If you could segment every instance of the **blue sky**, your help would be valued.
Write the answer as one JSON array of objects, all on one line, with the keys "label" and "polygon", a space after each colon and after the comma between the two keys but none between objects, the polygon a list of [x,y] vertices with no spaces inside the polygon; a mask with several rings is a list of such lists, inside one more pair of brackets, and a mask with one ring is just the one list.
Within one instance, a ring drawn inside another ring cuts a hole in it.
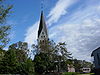
[{"label": "blue sky", "polygon": [[[35,22],[39,20],[40,16],[41,8],[41,0],[10,0],[5,2],[7,3],[5,4],[12,4],[13,5],[13,9],[10,11],[12,12],[10,16],[8,18],[7,23],[11,25],[12,25],[12,29],[11,34],[12,32],[11,36],[12,40],[11,38],[11,43],[17,42],[20,41],[24,41],[26,30],[27,32],[28,27],[32,26]],[[50,5],[54,5],[56,1],[56,0],[55,1],[51,0],[50,0],[43,2],[47,4],[44,5],[44,11],[45,15],[49,13],[49,10],[53,7]],[[49,3],[51,4],[48,4]],[[37,25],[38,27],[38,24]]]},{"label": "blue sky", "polygon": [[[44,13],[49,35],[50,39],[52,39],[57,42],[66,42],[67,44],[68,51],[70,51],[73,55],[74,58],[91,61],[91,57],[90,56],[92,51],[96,48],[100,46],[100,8],[100,0],[44,0]],[[39,24],[40,13],[41,9],[40,10],[41,4],[41,0],[10,0],[6,3],[11,4],[15,5],[14,6],[12,10],[13,12],[9,18],[8,17],[7,23],[12,25],[11,36],[10,34],[11,42],[9,43],[14,43],[20,41],[25,41],[29,43],[29,45],[36,43],[37,36],[37,32]]]}]

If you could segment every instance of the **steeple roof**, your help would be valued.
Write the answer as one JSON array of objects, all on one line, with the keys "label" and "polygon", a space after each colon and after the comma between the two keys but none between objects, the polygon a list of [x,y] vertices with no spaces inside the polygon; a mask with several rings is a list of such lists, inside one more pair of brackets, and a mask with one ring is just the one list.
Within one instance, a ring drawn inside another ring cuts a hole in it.
[{"label": "steeple roof", "polygon": [[47,36],[47,30],[45,21],[43,13],[43,11],[41,11],[41,14],[39,27],[38,34],[38,39],[42,30],[42,28],[45,32]]}]

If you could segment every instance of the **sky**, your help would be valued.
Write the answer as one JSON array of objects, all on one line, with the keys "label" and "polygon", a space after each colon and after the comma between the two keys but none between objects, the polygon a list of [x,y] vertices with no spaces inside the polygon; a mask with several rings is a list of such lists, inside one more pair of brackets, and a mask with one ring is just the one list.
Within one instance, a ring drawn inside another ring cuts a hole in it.
[{"label": "sky", "polygon": [[[66,46],[69,52],[71,52],[73,57],[78,59],[83,60],[91,61],[91,55],[92,51],[98,47],[100,47],[100,9],[100,0],[44,0],[44,14],[46,23],[48,30],[49,37],[52,41],[53,40],[58,43],[59,42],[66,42],[67,44],[67,46]],[[11,39],[10,44],[15,43],[19,41],[23,41],[28,42],[29,46],[37,42],[37,32],[39,27],[39,23],[41,10],[41,1],[43,0],[10,0],[5,2],[8,4],[12,4],[13,6],[12,12],[7,21],[7,23],[11,25],[12,27],[11,33],[10,36]]]}]

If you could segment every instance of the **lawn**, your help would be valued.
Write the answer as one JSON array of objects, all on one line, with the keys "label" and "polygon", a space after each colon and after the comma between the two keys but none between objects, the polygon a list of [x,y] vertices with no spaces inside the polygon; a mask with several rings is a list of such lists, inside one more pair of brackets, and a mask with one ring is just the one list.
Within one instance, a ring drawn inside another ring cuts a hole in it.
[{"label": "lawn", "polygon": [[65,72],[61,75],[77,75],[77,73],[75,72]]},{"label": "lawn", "polygon": [[84,74],[80,74],[75,72],[66,72],[61,75],[93,75],[93,73]]},{"label": "lawn", "polygon": [[94,73],[89,73],[87,74],[76,74],[79,75],[94,75]]}]

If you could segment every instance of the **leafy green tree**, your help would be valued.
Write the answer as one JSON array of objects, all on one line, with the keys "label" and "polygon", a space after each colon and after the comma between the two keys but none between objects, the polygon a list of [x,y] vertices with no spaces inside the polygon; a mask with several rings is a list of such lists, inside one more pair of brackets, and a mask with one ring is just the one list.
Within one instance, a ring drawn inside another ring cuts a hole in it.
[{"label": "leafy green tree", "polygon": [[73,64],[75,68],[75,71],[78,72],[82,72],[82,70],[80,69],[85,68],[91,68],[92,70],[93,66],[92,68],[92,63],[90,62],[88,62],[84,60],[79,60],[75,59],[71,61],[75,62]]},{"label": "leafy green tree", "polygon": [[26,75],[30,75],[34,73],[34,64],[32,60],[33,59],[29,59],[29,57],[25,62],[19,63],[19,66],[17,68],[17,72],[18,70],[17,74]]},{"label": "leafy green tree", "polygon": [[[61,63],[64,62],[68,59],[71,58],[71,53],[67,51],[66,44],[64,43],[59,43],[57,44],[52,41],[48,41],[44,47],[44,43],[43,45],[39,45],[35,47],[35,45],[33,45],[33,49],[34,47],[36,51],[37,49],[37,55],[36,55],[34,60],[35,66],[35,71],[39,73],[48,72],[49,71],[50,72],[52,70],[56,69],[56,66],[58,66],[58,72],[60,70],[61,64],[67,64],[65,63]],[[42,44],[41,42],[40,44]]]},{"label": "leafy green tree", "polygon": [[49,56],[48,58],[47,54],[43,53],[39,53],[41,54],[37,54],[34,59],[35,72],[42,74],[43,73],[47,71],[49,69],[47,68],[51,66],[49,64],[51,63],[47,60],[49,60]]},{"label": "leafy green tree", "polygon": [[4,48],[8,43],[10,39],[9,39],[8,35],[9,35],[10,26],[0,26],[0,48]]},{"label": "leafy green tree", "polygon": [[0,66],[1,71],[0,72],[3,73],[7,73],[8,74],[16,72],[16,68],[17,64],[18,60],[17,62],[15,50],[9,49],[11,50],[6,51],[6,52],[3,59],[2,58],[2,62],[0,64],[3,66]]},{"label": "leafy green tree", "polygon": [[26,42],[22,42],[20,41],[16,43],[11,45],[9,48],[10,49],[12,49],[16,51],[16,58],[18,62],[17,61],[18,64],[17,69],[17,73],[22,74],[29,74],[34,72],[34,63],[31,61],[33,60],[28,57],[28,53],[29,49],[28,48],[28,44]]},{"label": "leafy green tree", "polygon": [[28,58],[26,62],[25,61],[26,65],[26,70],[28,74],[29,75],[29,74],[33,74],[34,72],[34,61],[33,63],[32,59]]},{"label": "leafy green tree", "polygon": [[0,62],[1,62],[5,54],[5,50],[4,50],[0,48]]},{"label": "leafy green tree", "polygon": [[17,50],[16,51],[17,58],[20,64],[20,62],[25,62],[26,61],[28,56],[27,52],[29,51],[28,46],[29,45],[25,42],[22,42],[20,41],[14,44],[10,45],[9,49]]},{"label": "leafy green tree", "polygon": [[6,0],[0,0],[0,24],[3,24],[6,20],[7,17],[9,13],[11,8],[12,8],[12,5],[8,5],[10,6],[4,4],[4,1]]},{"label": "leafy green tree", "polygon": [[82,62],[82,67],[85,67],[92,68],[92,63],[90,62],[88,62],[84,60]]},{"label": "leafy green tree", "polygon": [[54,66],[53,63],[54,65],[53,61],[53,57],[52,56],[54,52],[53,53],[54,45],[53,46],[54,42],[52,41],[45,41],[45,46],[44,43],[41,43],[38,45],[33,44],[32,47],[34,51],[35,56],[34,61],[35,72],[42,74],[40,73],[46,73],[51,70],[52,70]]},{"label": "leafy green tree", "polygon": [[74,61],[74,65],[75,69],[76,72],[80,72],[81,68],[82,68],[81,61],[76,59],[72,60]]},{"label": "leafy green tree", "polygon": [[[25,42],[17,42],[17,43],[10,45],[8,51],[5,52],[5,54],[0,63],[0,73],[3,74],[18,74],[25,75],[23,74],[28,75],[34,73],[34,64],[32,60],[32,59],[29,58],[27,54],[26,50],[28,50],[28,48],[26,48],[28,44]],[[20,43],[22,44],[19,44]]]},{"label": "leafy green tree", "polygon": [[0,0],[0,48],[4,48],[8,43],[10,39],[8,38],[9,32],[9,30],[12,28],[8,25],[5,25],[6,19],[9,13],[11,8],[12,8],[12,5],[8,6],[4,4],[4,0]]},{"label": "leafy green tree", "polygon": [[[67,51],[66,45],[65,41],[64,43],[60,42],[56,45],[55,46],[54,53],[54,57],[53,57],[55,62],[56,60],[58,64],[57,65],[58,72],[60,72],[60,70],[65,70],[66,72],[67,68],[67,64],[69,63],[66,63],[70,61],[67,59],[72,59],[71,54],[71,53]],[[62,67],[63,64],[64,67]]]},{"label": "leafy green tree", "polygon": [[61,60],[66,61],[68,59],[73,58],[71,56],[72,54],[71,53],[67,51],[66,45],[65,41],[64,43],[61,42],[59,43],[55,46],[55,52],[57,56],[61,56]]}]

